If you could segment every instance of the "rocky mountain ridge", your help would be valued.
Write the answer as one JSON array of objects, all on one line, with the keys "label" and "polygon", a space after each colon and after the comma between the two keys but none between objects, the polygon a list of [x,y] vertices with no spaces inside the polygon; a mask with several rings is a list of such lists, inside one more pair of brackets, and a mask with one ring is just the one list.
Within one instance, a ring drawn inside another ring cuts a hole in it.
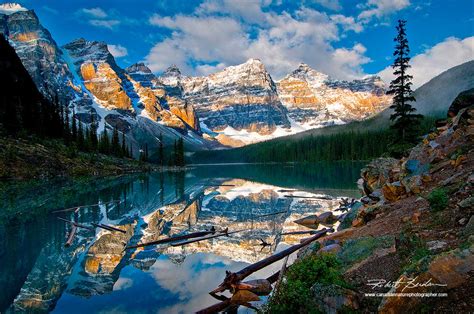
[{"label": "rocky mountain ridge", "polygon": [[175,65],[171,67],[158,78],[141,62],[124,69],[118,65],[104,42],[89,41],[80,38],[59,48],[47,29],[43,27],[35,13],[16,4],[5,4],[0,7],[0,32],[6,35],[40,90],[51,99],[58,93],[63,103],[68,104],[70,114],[74,111],[81,122],[89,126],[93,119],[100,131],[105,128],[117,128],[126,135],[136,151],[146,143],[152,150],[158,146],[157,138],[161,132],[165,138],[165,144],[170,146],[177,137],[183,137],[188,150],[205,149],[222,146],[238,146],[300,132],[305,130],[367,118],[388,106],[391,99],[384,95],[385,86],[379,78],[373,77],[349,82],[333,80],[303,64],[282,80],[275,82],[259,59],[250,59],[242,64],[228,67],[221,71],[204,77],[185,77]]}]

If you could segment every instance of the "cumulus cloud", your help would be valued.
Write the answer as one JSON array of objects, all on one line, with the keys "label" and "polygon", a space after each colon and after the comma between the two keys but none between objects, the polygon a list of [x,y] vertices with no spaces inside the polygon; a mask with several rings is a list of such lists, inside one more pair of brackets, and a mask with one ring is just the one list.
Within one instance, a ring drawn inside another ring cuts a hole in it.
[{"label": "cumulus cloud", "polygon": [[84,14],[94,18],[105,18],[108,16],[106,12],[102,9],[98,7],[94,8],[85,8],[81,9],[81,12],[84,13]]},{"label": "cumulus cloud", "polygon": [[76,12],[76,16],[87,23],[93,26],[105,28],[113,30],[116,27],[121,24],[121,20],[116,17],[115,14],[111,14],[98,7],[93,8],[82,8]]},{"label": "cumulus cloud", "polygon": [[[419,87],[431,79],[452,67],[474,59],[474,36],[472,36],[461,40],[461,39],[450,37],[421,53],[413,57],[410,63],[412,67],[409,72],[413,77],[413,87]],[[378,73],[384,81],[389,82],[393,79],[393,70],[390,66]]]},{"label": "cumulus cloud", "polygon": [[368,0],[367,3],[359,7],[364,9],[358,16],[359,19],[366,22],[374,18],[380,18],[384,17],[401,10],[409,6],[410,4],[410,0]]},{"label": "cumulus cloud", "polygon": [[339,0],[313,0],[314,2],[319,4],[324,7],[331,10],[338,11],[342,9],[342,7]]},{"label": "cumulus cloud", "polygon": [[116,45],[111,44],[107,45],[109,52],[116,58],[120,58],[128,55],[128,52],[126,48],[120,45]]},{"label": "cumulus cloud", "polygon": [[279,79],[297,67],[300,62],[304,62],[318,70],[343,79],[353,78],[362,75],[360,65],[370,61],[364,55],[365,51],[358,46],[342,49],[334,49],[332,43],[340,40],[342,32],[360,32],[363,28],[353,18],[338,14],[330,16],[326,13],[308,8],[303,8],[291,13],[285,12],[279,13],[262,10],[266,4],[260,1],[245,2],[252,9],[244,12],[240,1],[229,1],[235,5],[226,6],[226,11],[221,10],[226,1],[205,2],[191,15],[163,16],[156,14],[150,17],[149,24],[171,30],[171,35],[155,45],[145,59],[152,70],[158,72],[165,70],[171,64],[177,64],[184,73],[194,75],[206,75],[223,67],[241,63],[250,58],[260,58],[275,79]]}]

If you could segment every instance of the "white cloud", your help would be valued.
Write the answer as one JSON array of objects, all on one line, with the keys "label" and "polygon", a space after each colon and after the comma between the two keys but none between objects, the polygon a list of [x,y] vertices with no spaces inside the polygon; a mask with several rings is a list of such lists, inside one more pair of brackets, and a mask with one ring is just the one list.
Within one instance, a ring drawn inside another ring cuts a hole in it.
[{"label": "white cloud", "polygon": [[379,19],[401,10],[409,6],[410,4],[410,0],[368,0],[366,4],[361,6],[364,10],[358,15],[358,19],[367,22],[373,18],[377,18]]},{"label": "white cloud", "polygon": [[116,45],[110,44],[111,45],[107,45],[109,52],[116,58],[120,58],[128,55],[128,52],[126,48],[120,45]]},{"label": "white cloud", "polygon": [[130,19],[125,18],[121,18],[117,16],[117,14],[113,9],[108,12],[104,11],[101,7],[96,7],[94,8],[83,8],[75,12],[76,17],[82,21],[96,27],[100,27],[110,29],[112,30],[119,25],[124,21],[126,22]]},{"label": "white cloud", "polygon": [[331,15],[330,17],[333,21],[342,26],[345,31],[351,30],[357,33],[360,33],[363,29],[363,28],[362,24],[355,21],[354,17],[346,16],[339,14],[335,14],[337,15]]},{"label": "white cloud", "polygon": [[[413,77],[413,87],[415,88],[419,87],[431,79],[452,67],[474,59],[474,36],[470,36],[462,40],[457,38],[451,37],[447,38],[443,41],[428,49],[424,52],[413,57],[410,63],[412,67],[409,72]],[[390,66],[378,73],[384,81],[389,82],[393,79],[393,68]]]},{"label": "white cloud", "polygon": [[333,11],[338,11],[342,9],[342,7],[339,0],[312,0],[315,2],[328,9],[335,10]]},{"label": "white cloud", "polygon": [[93,19],[88,21],[90,25],[98,27],[102,27],[110,29],[114,29],[114,27],[119,25],[121,21],[117,20],[103,20]]},{"label": "white cloud", "polygon": [[241,63],[250,58],[257,58],[261,60],[275,79],[279,79],[297,67],[300,62],[304,62],[318,70],[342,79],[354,78],[363,75],[360,65],[369,61],[358,47],[334,49],[332,43],[340,40],[342,32],[354,31],[359,33],[363,27],[351,17],[340,15],[329,16],[325,13],[307,8],[303,8],[292,13],[285,12],[279,13],[263,11],[264,3],[258,1],[247,3],[253,9],[242,13],[239,1],[230,1],[236,5],[226,7],[227,11],[217,12],[225,0],[216,2],[205,2],[194,14],[188,15],[167,16],[153,15],[149,20],[150,25],[171,29],[171,35],[155,45],[145,59],[153,71],[158,72],[165,70],[170,64],[177,64],[184,73],[191,75],[206,75],[223,67]]},{"label": "white cloud", "polygon": [[102,9],[98,7],[94,8],[84,8],[80,10],[84,14],[94,18],[101,18],[99,19],[105,18],[108,16],[106,12]]}]

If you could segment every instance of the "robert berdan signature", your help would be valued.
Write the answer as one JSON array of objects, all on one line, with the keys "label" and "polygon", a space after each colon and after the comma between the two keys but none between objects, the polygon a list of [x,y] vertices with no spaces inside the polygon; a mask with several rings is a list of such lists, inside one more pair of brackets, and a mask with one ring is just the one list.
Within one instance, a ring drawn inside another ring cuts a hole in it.
[{"label": "robert berdan signature", "polygon": [[399,279],[395,281],[388,281],[384,279],[369,279],[367,285],[372,286],[372,290],[379,288],[396,288],[403,287],[402,292],[406,289],[413,289],[419,287],[434,287],[432,286],[446,287],[448,284],[440,284],[431,282],[431,278],[424,282],[417,282],[418,276],[413,278]]}]

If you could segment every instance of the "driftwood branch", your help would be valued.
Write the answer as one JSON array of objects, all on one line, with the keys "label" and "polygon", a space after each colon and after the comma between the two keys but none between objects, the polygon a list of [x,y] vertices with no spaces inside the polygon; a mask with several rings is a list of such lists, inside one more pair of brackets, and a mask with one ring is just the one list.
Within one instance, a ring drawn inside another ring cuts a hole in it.
[{"label": "driftwood branch", "polygon": [[310,231],[299,231],[285,232],[280,234],[283,235],[299,235],[308,234],[312,235],[317,233],[319,231],[312,230],[308,230]]},{"label": "driftwood branch", "polygon": [[72,225],[77,227],[80,228],[86,229],[88,230],[95,231],[95,229],[91,227],[76,223],[77,222],[71,221],[60,217],[56,217],[59,219],[68,223],[72,224]]},{"label": "driftwood branch", "polygon": [[53,211],[52,213],[56,213],[65,212],[76,210],[80,208],[95,206],[101,205],[105,205],[113,203],[121,202],[121,200],[116,200],[112,201],[104,203],[91,204],[87,205],[75,206],[73,207],[60,210]]},{"label": "driftwood branch", "polygon": [[257,271],[281,259],[307,245],[330,232],[335,231],[332,229],[323,229],[317,233],[313,236],[304,240],[299,244],[297,244],[289,248],[264,259],[258,262],[248,266],[241,270],[235,273],[228,271],[226,272],[226,276],[224,280],[217,288],[212,291],[214,293],[222,292],[228,289],[230,289],[237,284],[242,280]]},{"label": "driftwood branch", "polygon": [[125,249],[130,249],[142,247],[167,243],[172,242],[189,239],[191,238],[202,237],[211,234],[215,234],[216,231],[213,227],[211,230],[192,233],[184,235],[172,237],[167,238],[155,241],[144,243],[142,243],[126,247]]},{"label": "driftwood branch", "polygon": [[120,232],[125,234],[126,232],[125,230],[113,227],[108,225],[102,224],[91,223],[93,226],[104,229],[110,231],[115,231]]},{"label": "driftwood branch", "polygon": [[327,196],[316,197],[310,196],[302,196],[288,195],[284,195],[284,197],[289,198],[296,198],[307,199],[324,200],[331,200],[334,198]]},{"label": "driftwood branch", "polygon": [[75,236],[77,229],[78,228],[74,225],[73,224],[67,240],[65,244],[65,247],[67,247],[71,246]]},{"label": "driftwood branch", "polygon": [[176,243],[171,243],[171,246],[181,246],[193,243],[207,240],[224,236],[228,236],[231,234],[233,234],[249,230],[251,229],[241,229],[243,230],[232,231],[234,232],[229,232],[226,230],[218,234],[202,238],[194,239],[188,241]]}]

